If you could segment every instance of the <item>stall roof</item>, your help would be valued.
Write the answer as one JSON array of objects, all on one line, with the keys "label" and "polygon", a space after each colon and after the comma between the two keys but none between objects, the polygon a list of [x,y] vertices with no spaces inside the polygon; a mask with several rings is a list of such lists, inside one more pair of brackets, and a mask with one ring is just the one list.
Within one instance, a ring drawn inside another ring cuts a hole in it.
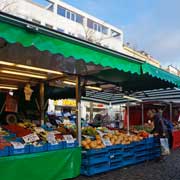
[{"label": "stall roof", "polygon": [[[7,42],[8,46],[1,48],[0,55],[6,60],[14,58],[15,62],[26,64],[28,57],[32,58],[34,60],[40,59],[37,61],[33,61],[33,63],[38,62],[43,66],[45,65],[58,68],[61,71],[66,73],[71,72],[75,75],[79,74],[84,76],[85,79],[94,81],[95,82],[100,82],[99,85],[112,83],[116,85],[116,88],[123,88],[123,91],[140,91],[150,89],[166,88],[169,87],[180,86],[180,78],[163,70],[149,64],[142,62],[142,61],[114,51],[73,37],[39,25],[4,13],[0,13],[0,38],[2,41],[2,37]],[[89,69],[94,71],[89,75]],[[19,55],[19,52],[24,53],[24,55]],[[113,93],[117,96],[118,96],[117,92]],[[34,55],[29,56],[30,52]],[[30,48],[33,51],[29,51]],[[100,64],[100,67],[96,66]],[[81,72],[85,72],[85,75]]]},{"label": "stall roof", "polygon": [[[140,60],[126,55],[103,47],[97,45],[83,40],[81,40],[63,33],[61,33],[43,26],[27,21],[17,17],[0,12],[0,38],[4,39],[9,43],[19,43],[25,47],[34,47],[41,51],[45,52],[47,51],[55,55],[61,55],[67,58],[72,58],[75,60],[82,60],[88,63],[92,63],[96,65],[101,65],[102,67],[116,69],[120,71],[127,72],[133,75],[147,75],[161,80],[170,83],[169,87],[176,86],[180,86],[180,77],[176,76],[161,69],[144,62]],[[164,86],[168,87],[167,83],[162,86],[164,89]]]},{"label": "stall roof", "polygon": [[35,46],[38,50],[43,51],[48,51],[53,54],[61,54],[67,58],[72,57],[77,60],[83,59],[86,63],[92,62],[97,65],[100,65],[104,67],[108,67],[115,68],[121,71],[134,73],[141,74],[141,68],[140,64],[142,63],[141,61],[127,56],[111,50],[98,46],[94,44],[71,37],[64,34],[33,23],[25,20],[2,13],[0,13],[0,37],[5,39],[8,43],[19,43],[26,47]]},{"label": "stall roof", "polygon": [[[144,91],[132,93],[133,94],[129,95],[128,96],[144,101],[142,102],[157,101],[172,102],[176,102],[179,98],[180,100],[180,89],[176,88],[170,88],[166,89],[160,89]],[[123,98],[124,95],[125,94],[120,92],[115,94],[111,92],[106,92],[90,91],[86,91],[86,96],[82,97],[82,100],[92,101],[96,101],[96,102],[108,104],[111,102],[111,104],[120,104],[127,103],[128,101],[128,99]],[[133,100],[129,100],[129,102],[134,102]]]}]

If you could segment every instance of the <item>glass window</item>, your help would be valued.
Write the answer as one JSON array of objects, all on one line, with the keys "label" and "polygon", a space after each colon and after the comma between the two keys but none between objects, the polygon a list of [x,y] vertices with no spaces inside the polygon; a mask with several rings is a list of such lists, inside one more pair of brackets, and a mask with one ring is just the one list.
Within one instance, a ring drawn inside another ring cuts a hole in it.
[{"label": "glass window", "polygon": [[104,26],[102,26],[102,33],[107,35],[108,33],[108,28]]},{"label": "glass window", "polygon": [[60,6],[58,6],[57,13],[62,16],[65,17],[65,15],[66,9]]},{"label": "glass window", "polygon": [[87,26],[92,29],[93,29],[93,21],[89,19],[87,21]]},{"label": "glass window", "polygon": [[101,25],[100,24],[96,24],[98,25],[98,32],[101,32]]},{"label": "glass window", "polygon": [[70,18],[70,11],[66,11],[66,16],[69,20]]},{"label": "glass window", "polygon": [[95,23],[93,23],[93,29],[97,31],[98,29],[98,25]]},{"label": "glass window", "polygon": [[73,13],[71,13],[71,20],[74,21],[75,21],[75,14]]},{"label": "glass window", "polygon": [[82,16],[78,14],[76,14],[76,22],[81,23],[79,24],[83,24],[83,18],[84,20],[83,16]]}]

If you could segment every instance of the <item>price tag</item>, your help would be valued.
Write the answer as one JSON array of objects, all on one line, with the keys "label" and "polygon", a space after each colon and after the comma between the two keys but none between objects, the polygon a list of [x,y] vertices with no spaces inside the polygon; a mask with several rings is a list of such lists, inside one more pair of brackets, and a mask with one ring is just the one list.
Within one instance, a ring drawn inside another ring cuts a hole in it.
[{"label": "price tag", "polygon": [[105,133],[101,132],[100,130],[96,130],[101,137],[102,138],[103,137]]},{"label": "price tag", "polygon": [[14,149],[20,149],[24,148],[24,145],[22,143],[18,142],[11,142],[12,146],[13,144]]},{"label": "price tag", "polygon": [[54,133],[50,132],[49,134],[48,132],[47,139],[48,143],[52,144],[53,145],[59,144],[58,143],[56,140]]},{"label": "price tag", "polygon": [[73,139],[72,135],[63,135],[64,138],[67,143],[74,143],[74,137]]},{"label": "price tag", "polygon": [[30,134],[26,136],[22,137],[25,142],[28,143],[36,141],[40,140],[39,139],[39,138],[36,133],[32,133],[34,134]]},{"label": "price tag", "polygon": [[112,144],[110,140],[108,139],[106,139],[102,138],[102,141],[105,146],[112,146]]}]

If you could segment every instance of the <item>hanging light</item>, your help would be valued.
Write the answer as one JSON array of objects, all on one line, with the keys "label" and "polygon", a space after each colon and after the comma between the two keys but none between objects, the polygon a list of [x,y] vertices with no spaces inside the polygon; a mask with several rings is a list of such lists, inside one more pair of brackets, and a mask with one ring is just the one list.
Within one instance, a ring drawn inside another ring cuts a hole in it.
[{"label": "hanging light", "polygon": [[139,99],[129,96],[124,95],[123,98],[136,101],[141,102],[143,101],[140,99]]},{"label": "hanging light", "polygon": [[0,89],[14,90],[17,90],[18,88],[19,87],[8,85],[0,85]]},{"label": "hanging light", "polygon": [[5,70],[1,70],[2,73],[16,75],[22,76],[35,78],[42,79],[47,79],[47,77],[46,76],[33,74],[19,72],[15,71]]}]

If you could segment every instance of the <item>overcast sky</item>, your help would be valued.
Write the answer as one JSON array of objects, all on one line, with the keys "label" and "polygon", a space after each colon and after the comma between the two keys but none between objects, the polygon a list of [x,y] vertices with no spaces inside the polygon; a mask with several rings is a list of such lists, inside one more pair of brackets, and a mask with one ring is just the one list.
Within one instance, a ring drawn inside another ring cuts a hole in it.
[{"label": "overcast sky", "polygon": [[[180,68],[180,8],[180,0],[64,0],[64,1],[76,7],[109,23],[122,29],[124,33],[124,41],[130,43],[132,47],[136,48],[138,50],[144,50],[160,61],[164,65],[169,65],[171,64],[179,68]],[[41,0],[35,0],[38,1],[43,1]]]}]

